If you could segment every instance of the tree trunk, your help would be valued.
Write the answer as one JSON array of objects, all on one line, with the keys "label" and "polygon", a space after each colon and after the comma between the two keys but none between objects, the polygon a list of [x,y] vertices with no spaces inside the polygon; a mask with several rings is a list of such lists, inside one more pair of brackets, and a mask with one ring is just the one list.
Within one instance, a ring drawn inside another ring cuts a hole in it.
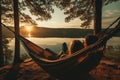
[{"label": "tree trunk", "polygon": [[18,0],[13,0],[14,6],[14,20],[15,34],[15,47],[14,60],[14,64],[18,63],[19,61],[20,63],[20,42],[17,36],[18,36],[20,31],[19,30],[19,12],[18,14],[19,10],[18,5]]},{"label": "tree trunk", "polygon": [[95,0],[94,3],[94,34],[96,34],[100,32],[101,31],[101,27],[102,17],[101,19],[102,15],[102,0]]},{"label": "tree trunk", "polygon": [[4,65],[4,56],[3,51],[2,38],[2,27],[1,22],[2,24],[1,20],[2,22],[1,14],[2,16],[2,6],[1,8],[2,1],[0,0],[0,67]]}]

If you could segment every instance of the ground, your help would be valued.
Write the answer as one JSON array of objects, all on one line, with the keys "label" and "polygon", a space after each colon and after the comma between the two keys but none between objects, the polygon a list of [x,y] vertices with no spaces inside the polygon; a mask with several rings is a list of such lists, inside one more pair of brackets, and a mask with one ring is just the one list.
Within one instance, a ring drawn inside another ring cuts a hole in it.
[{"label": "ground", "polygon": [[[1,68],[0,69],[0,80],[58,80],[60,79],[56,79],[52,77],[48,74],[39,66],[31,59],[28,59],[23,62],[19,64],[12,66],[14,65],[8,65]],[[120,80],[120,64],[119,62],[115,62],[110,60],[102,59],[99,65],[94,69],[90,72],[90,76],[94,79],[92,80]]]}]

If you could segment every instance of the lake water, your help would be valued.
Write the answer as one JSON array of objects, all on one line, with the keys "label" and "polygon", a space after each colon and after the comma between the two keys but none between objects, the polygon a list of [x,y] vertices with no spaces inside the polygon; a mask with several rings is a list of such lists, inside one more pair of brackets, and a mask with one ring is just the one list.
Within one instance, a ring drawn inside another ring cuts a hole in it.
[{"label": "lake water", "polygon": [[[70,41],[75,40],[82,40],[83,42],[84,38],[26,38],[39,46],[41,46],[43,48],[48,48],[52,50],[57,53],[58,52],[61,50],[62,43],[65,42],[69,45]],[[14,49],[14,41],[16,40],[12,39],[10,43],[9,42],[10,49]],[[21,53],[26,53],[22,45],[21,46]]]},{"label": "lake water", "polygon": [[[28,39],[39,46],[41,46],[43,48],[48,48],[57,53],[59,53],[62,47],[62,43],[65,42],[69,45],[67,46],[69,46],[70,41],[75,40],[79,40],[83,41],[85,39],[83,38],[26,38]],[[120,48],[120,37],[115,37],[111,39],[107,42],[107,46],[111,46],[115,47],[119,46]],[[10,47],[9,47],[12,51],[13,49],[13,54],[14,52],[14,41],[16,40],[12,39],[9,44]],[[26,51],[22,45],[21,46],[21,50],[20,51],[22,52],[20,52],[22,55],[27,54],[28,55]],[[120,49],[119,47],[118,49]]]},{"label": "lake water", "polygon": [[[44,48],[49,48],[54,51],[57,52],[59,52],[61,49],[62,43],[65,42],[69,45],[67,46],[69,46],[70,41],[75,40],[79,40],[83,41],[85,39],[83,38],[26,38],[28,39],[39,46],[40,46]],[[113,47],[117,46],[120,46],[120,37],[115,37],[111,39],[107,42],[107,46],[115,46]],[[11,50],[12,49],[13,51],[14,47],[14,39],[12,39],[9,44]],[[21,53],[26,53],[23,47],[22,46],[21,44]]]}]

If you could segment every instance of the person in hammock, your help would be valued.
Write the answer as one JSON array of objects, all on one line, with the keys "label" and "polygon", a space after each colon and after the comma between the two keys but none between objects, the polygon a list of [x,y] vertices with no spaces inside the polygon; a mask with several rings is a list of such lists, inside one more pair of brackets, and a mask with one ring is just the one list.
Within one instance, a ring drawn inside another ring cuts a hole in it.
[{"label": "person in hammock", "polygon": [[63,43],[62,49],[62,53],[60,57],[60,58],[71,55],[72,54],[79,50],[84,48],[84,47],[83,43],[79,40],[74,40],[70,42],[69,47],[68,49],[66,43]]},{"label": "person in hammock", "polygon": [[59,58],[66,56],[68,52],[68,47],[66,42],[65,41],[62,45],[62,49],[58,55],[61,57]]},{"label": "person in hammock", "polygon": [[94,43],[98,40],[98,37],[94,35],[88,35],[85,37],[84,46],[85,47],[86,47]]},{"label": "person in hammock", "polygon": [[[94,68],[97,65],[99,64],[99,60],[102,58],[103,55],[103,49],[104,49],[104,46],[101,47],[97,49],[94,50],[92,50],[92,52],[89,52],[90,54],[88,54],[88,56],[87,56],[88,58],[87,59],[88,61],[92,62],[91,64],[87,63],[86,64],[89,64],[89,67]],[[94,44],[95,42],[98,41],[98,37],[96,35],[88,35],[85,37],[84,46],[85,48],[88,47],[89,45]],[[96,63],[98,63],[96,64]],[[88,57],[89,56],[89,57]],[[87,61],[86,61],[87,62]],[[93,66],[94,65],[94,66]]]},{"label": "person in hammock", "polygon": [[83,43],[79,40],[74,40],[70,42],[69,51],[68,55],[70,55],[74,53],[79,50],[83,49],[84,47]]}]

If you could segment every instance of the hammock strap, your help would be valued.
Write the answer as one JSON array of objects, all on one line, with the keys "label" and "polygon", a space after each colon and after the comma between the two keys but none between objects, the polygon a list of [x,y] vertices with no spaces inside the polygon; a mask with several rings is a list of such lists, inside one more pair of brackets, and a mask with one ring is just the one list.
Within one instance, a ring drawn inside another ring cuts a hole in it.
[{"label": "hammock strap", "polygon": [[[116,30],[117,32],[116,28],[119,29],[118,27],[120,26],[119,23],[120,25],[120,17],[118,17],[115,21],[106,28],[105,29],[100,31],[97,35],[99,38],[104,36],[105,35],[111,34],[112,37],[113,33],[112,35],[111,33]],[[110,29],[114,24],[117,24],[114,28]]]},{"label": "hammock strap", "polygon": [[[15,31],[14,31],[4,24],[2,23],[1,22],[2,26],[3,26],[13,33],[14,35],[15,33]],[[15,34],[17,35],[15,35],[18,40],[20,39],[21,35]]]},{"label": "hammock strap", "polygon": [[[114,24],[117,23],[117,22],[120,23],[120,17],[117,18],[113,23],[110,24],[107,28],[100,32],[100,33],[107,33],[107,34],[110,33],[112,31],[112,29],[108,33],[107,32]],[[119,22],[118,21],[119,21]]]},{"label": "hammock strap", "polygon": [[2,25],[3,26],[13,33],[15,34],[15,32],[7,26],[5,24],[1,23]]}]

